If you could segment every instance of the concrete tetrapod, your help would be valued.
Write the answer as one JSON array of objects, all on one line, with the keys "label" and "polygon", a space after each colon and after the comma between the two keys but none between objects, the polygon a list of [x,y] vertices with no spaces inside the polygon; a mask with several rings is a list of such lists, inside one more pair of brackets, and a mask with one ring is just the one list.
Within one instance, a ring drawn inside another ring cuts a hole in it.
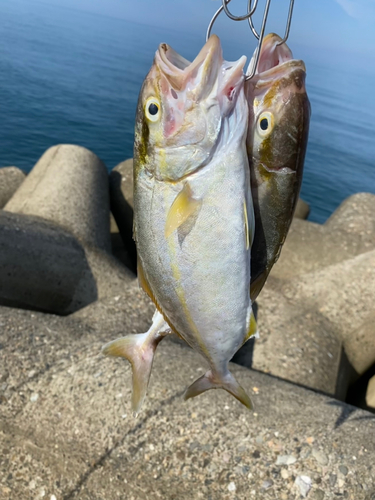
[{"label": "concrete tetrapod", "polygon": [[96,247],[110,252],[109,209],[108,176],[104,163],[92,152],[82,147],[73,145],[60,145],[49,148],[43,155],[31,171],[22,185],[5,206],[3,210],[42,217],[66,228],[86,245]]},{"label": "concrete tetrapod", "polygon": [[271,272],[274,277],[282,279],[287,279],[313,271],[317,271],[330,265],[335,264],[375,249],[375,195],[368,193],[358,193],[346,199],[323,225],[297,219],[293,220],[290,230],[278,261]]},{"label": "concrete tetrapod", "polygon": [[0,168],[0,209],[4,207],[5,205],[14,194],[19,187],[25,179],[25,173],[17,167],[11,166],[9,167],[4,167]]},{"label": "concrete tetrapod", "polygon": [[78,285],[84,272],[86,272],[86,279],[92,283],[86,304],[96,299],[96,289],[94,281],[87,263],[85,253],[81,245],[74,236],[64,229],[38,217],[0,211],[0,304],[16,307],[24,307],[48,311],[59,314],[65,314],[68,307],[77,291]]}]

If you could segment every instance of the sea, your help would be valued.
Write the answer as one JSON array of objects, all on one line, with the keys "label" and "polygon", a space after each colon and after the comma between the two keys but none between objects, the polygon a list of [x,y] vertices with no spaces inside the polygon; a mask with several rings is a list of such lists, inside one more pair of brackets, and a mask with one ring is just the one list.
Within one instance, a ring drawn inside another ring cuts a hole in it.
[{"label": "sea", "polygon": [[[29,171],[48,147],[61,143],[79,144],[95,152],[105,163],[109,171],[123,160],[133,156],[134,121],[137,99],[142,82],[150,67],[157,46],[162,42],[167,42],[186,58],[192,60],[204,44],[204,33],[201,38],[195,34],[142,24],[35,1],[0,0],[0,167],[12,165]],[[307,69],[307,88],[312,110],[310,130],[301,195],[311,206],[310,220],[323,224],[345,198],[356,192],[375,192],[375,109],[374,74],[371,67],[365,71],[353,70],[349,64],[332,58],[330,62],[311,51],[305,53],[299,48],[298,58],[304,58]],[[225,59],[236,59],[244,52],[239,40],[223,42]]]}]

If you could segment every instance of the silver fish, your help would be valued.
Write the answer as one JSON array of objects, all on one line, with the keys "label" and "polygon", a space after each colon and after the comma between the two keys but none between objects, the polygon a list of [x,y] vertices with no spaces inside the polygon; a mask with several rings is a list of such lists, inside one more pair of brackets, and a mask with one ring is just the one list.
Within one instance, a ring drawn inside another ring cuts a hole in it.
[{"label": "silver fish", "polygon": [[210,369],[186,390],[185,400],[213,388],[224,388],[250,409],[250,398],[229,371],[228,364],[233,355],[256,330],[250,295],[250,254],[254,231],[254,219],[246,145],[248,106],[245,98],[243,69],[246,57],[232,64],[223,60],[219,38],[213,34],[191,64],[165,44],[160,45],[140,93],[136,121],[134,157],[134,232],[138,255],[138,274],[140,283],[158,308],[148,333],[123,337],[103,347],[104,354],[126,357],[131,361],[133,369],[133,411],[138,412],[145,396],[156,346],[165,335],[176,333],[206,359]]}]

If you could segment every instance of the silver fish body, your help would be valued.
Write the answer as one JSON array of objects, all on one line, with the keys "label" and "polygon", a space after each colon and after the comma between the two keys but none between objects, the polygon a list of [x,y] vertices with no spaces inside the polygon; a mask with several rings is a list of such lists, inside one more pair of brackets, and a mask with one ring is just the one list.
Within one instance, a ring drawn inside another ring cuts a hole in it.
[{"label": "silver fish body", "polygon": [[[186,399],[213,388],[224,388],[247,406],[251,407],[250,399],[229,371],[228,364],[233,355],[256,330],[250,295],[250,256],[254,227],[254,217],[246,145],[248,106],[244,95],[243,58],[234,64],[222,60],[219,38],[212,36],[194,61],[190,64],[164,43],[160,46],[151,69],[141,90],[137,111],[134,156],[134,233],[138,253],[140,282],[155,304],[159,312],[147,336],[139,337],[139,345],[129,355],[128,336],[104,347],[104,353],[123,356],[131,360],[133,367],[133,384],[143,387],[133,392],[133,408],[138,411],[146,392],[155,344],[166,334],[175,332],[207,360],[210,369],[185,392]],[[134,359],[141,350],[147,361],[147,369],[139,362],[139,371]],[[147,380],[140,384],[136,382],[147,370]]]},{"label": "silver fish body", "polygon": [[[157,303],[168,321],[189,345],[206,357],[214,371],[226,372],[228,361],[242,344],[248,330],[251,312],[251,302],[249,293],[250,273],[250,247],[245,225],[254,225],[245,221],[246,214],[252,215],[252,203],[249,187],[249,172],[243,167],[247,165],[246,148],[241,138],[245,132],[246,114],[246,104],[243,94],[238,99],[244,114],[236,123],[237,140],[230,141],[230,134],[223,133],[229,140],[218,146],[213,158],[205,167],[173,183],[159,181],[142,170],[137,177],[137,188],[134,200],[135,216],[135,230],[138,254],[146,278],[152,290]],[[165,232],[168,214],[178,196],[183,196],[185,192],[197,207],[186,221],[166,237]],[[224,127],[232,125],[230,119]],[[241,126],[243,131],[238,133]]]}]

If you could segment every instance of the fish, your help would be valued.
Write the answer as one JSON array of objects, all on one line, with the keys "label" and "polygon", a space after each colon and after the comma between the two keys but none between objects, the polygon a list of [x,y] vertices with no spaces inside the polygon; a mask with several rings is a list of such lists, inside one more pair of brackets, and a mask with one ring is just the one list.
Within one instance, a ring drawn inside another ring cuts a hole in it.
[{"label": "fish", "polygon": [[[249,160],[252,196],[254,204],[255,224],[254,241],[251,250],[251,297],[254,302],[264,285],[271,270],[279,256],[290,226],[298,199],[302,178],[305,155],[307,146],[311,109],[305,86],[306,69],[303,61],[294,59],[290,48],[284,43],[279,45],[281,39],[277,34],[271,33],[263,39],[258,65],[254,77],[245,82],[245,92],[249,107],[249,122],[247,140],[247,148]],[[254,59],[254,55],[247,72],[250,73]]]},{"label": "fish", "polygon": [[139,283],[155,304],[156,310],[151,327],[147,333],[127,335],[103,346],[103,354],[124,357],[131,362],[133,370],[132,406],[134,414],[138,414],[146,394],[155,350],[159,342],[168,335],[177,334],[206,360],[209,370],[185,391],[185,400],[211,389],[223,388],[248,408],[252,408],[251,399],[229,370],[229,361],[246,340],[257,332],[250,293],[251,247],[254,235],[254,216],[246,142],[248,122],[248,108],[244,91],[244,74],[245,56],[232,63],[223,59],[220,41],[216,35],[212,35],[191,64],[166,44],[161,44],[156,52],[153,64],[142,86],[137,106],[134,153],[134,238],[137,246]]}]

